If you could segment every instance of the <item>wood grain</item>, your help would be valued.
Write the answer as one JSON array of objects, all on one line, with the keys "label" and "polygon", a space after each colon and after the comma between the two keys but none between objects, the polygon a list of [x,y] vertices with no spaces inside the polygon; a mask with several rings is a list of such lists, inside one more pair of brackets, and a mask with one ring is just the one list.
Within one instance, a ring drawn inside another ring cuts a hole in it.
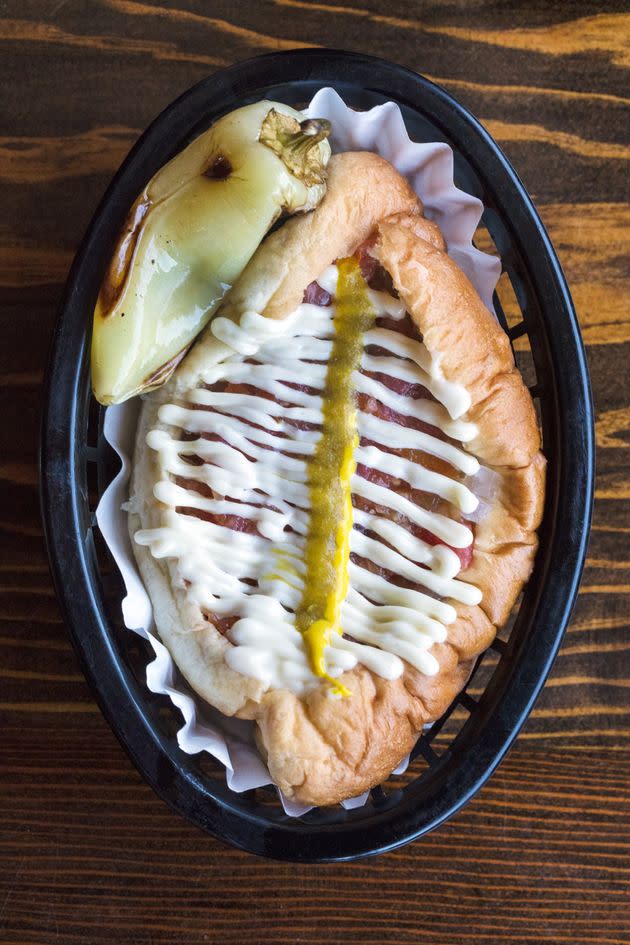
[{"label": "wood grain", "polygon": [[[10,0],[0,8],[0,68],[3,96],[0,112],[0,408],[0,650],[0,945],[141,945],[145,943],[267,945],[336,943],[456,945],[502,945],[534,942],[618,945],[630,943],[630,635],[630,318],[627,307],[630,210],[628,203],[630,16],[620,0],[547,4],[418,2],[272,0],[236,5],[228,0],[137,3],[132,0]],[[60,618],[49,577],[38,506],[36,456],[43,373],[51,333],[71,257],[112,174],[147,122],[182,91],[217,68],[261,52],[298,47],[332,45],[389,57],[438,81],[478,115],[506,151],[536,201],[566,271],[582,327],[592,374],[597,422],[598,472],[594,522],[581,596],[549,682],[509,758],[466,810],[431,836],[394,854],[360,864],[314,867],[263,862],[218,844],[173,815],[142,781],[104,722],[84,681]]]}]

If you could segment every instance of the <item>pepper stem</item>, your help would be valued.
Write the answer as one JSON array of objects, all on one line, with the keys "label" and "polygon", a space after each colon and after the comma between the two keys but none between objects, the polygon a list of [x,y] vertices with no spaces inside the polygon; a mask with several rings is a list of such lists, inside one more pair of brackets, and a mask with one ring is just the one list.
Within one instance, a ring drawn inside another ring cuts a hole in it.
[{"label": "pepper stem", "polygon": [[289,171],[308,187],[324,183],[325,177],[325,168],[319,143],[329,136],[332,127],[327,119],[307,119],[301,122],[291,116],[282,113],[272,108],[263,120],[259,137],[260,142],[271,149],[283,162]]}]

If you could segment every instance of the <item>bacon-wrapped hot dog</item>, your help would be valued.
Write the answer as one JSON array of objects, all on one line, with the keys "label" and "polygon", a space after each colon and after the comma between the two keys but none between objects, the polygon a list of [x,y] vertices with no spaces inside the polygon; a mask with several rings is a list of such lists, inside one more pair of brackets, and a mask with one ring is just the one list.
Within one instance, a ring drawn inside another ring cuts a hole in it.
[{"label": "bacon-wrapped hot dog", "polygon": [[544,465],[531,397],[516,370],[507,338],[447,253],[439,229],[423,217],[421,202],[391,165],[371,153],[345,153],[330,159],[327,196],[311,215],[291,220],[265,241],[227,297],[219,313],[166,388],[148,398],[143,410],[134,467],[130,528],[142,574],[153,600],[158,631],[192,686],[223,713],[256,720],[260,746],[274,780],[288,797],[308,804],[334,804],[382,781],[409,751],[425,723],[438,717],[465,683],[476,656],[488,646],[531,571],[544,489]]}]

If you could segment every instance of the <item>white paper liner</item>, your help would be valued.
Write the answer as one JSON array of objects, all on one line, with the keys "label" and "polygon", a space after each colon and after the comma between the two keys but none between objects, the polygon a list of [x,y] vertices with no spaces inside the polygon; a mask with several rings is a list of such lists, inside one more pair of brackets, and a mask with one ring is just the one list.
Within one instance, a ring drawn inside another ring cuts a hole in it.
[{"label": "white paper liner", "polygon": [[[122,468],[103,495],[96,511],[97,523],[123,578],[127,594],[122,603],[124,625],[149,641],[156,657],[147,667],[147,685],[152,692],[168,696],[182,714],[184,722],[177,735],[179,747],[188,754],[207,751],[225,766],[228,787],[238,793],[271,783],[270,775],[255,746],[252,723],[226,718],[197,697],[179,688],[181,678],[168,650],[155,635],[151,603],[143,584],[135,561],[127,526],[126,502],[140,401],[136,399],[106,410],[103,435],[121,458]],[[418,144],[410,141],[399,107],[390,101],[367,112],[352,112],[333,89],[323,88],[315,95],[306,111],[307,115],[330,119],[332,126],[331,144],[333,151],[371,150],[389,160],[408,180],[423,202],[426,216],[438,224],[445,238],[449,253],[471,280],[485,304],[492,311],[492,296],[501,271],[500,260],[479,251],[472,246],[472,239],[483,211],[481,201],[456,188],[453,181],[453,153],[445,143]],[[280,795],[286,814],[300,816],[311,808],[296,804]],[[359,797],[343,801],[343,807],[350,809],[364,805],[368,792]],[[392,774],[402,774],[409,763],[406,758]]]}]

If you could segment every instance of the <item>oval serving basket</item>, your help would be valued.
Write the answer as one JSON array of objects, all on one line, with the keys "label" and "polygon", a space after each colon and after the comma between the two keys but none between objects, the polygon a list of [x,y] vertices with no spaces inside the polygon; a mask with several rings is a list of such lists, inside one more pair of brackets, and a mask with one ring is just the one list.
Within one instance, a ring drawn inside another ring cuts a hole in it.
[{"label": "oval serving basket", "polygon": [[[268,55],[236,65],[199,83],[166,109],[140,138],[114,179],[96,213],[72,267],[51,350],[44,407],[41,449],[41,499],[51,566],[59,601],[85,673],[111,727],[146,780],[175,810],[212,835],[248,851],[277,858],[310,861],[345,860],[392,849],[429,832],[460,809],[490,776],[519,732],[549,672],[574,604],[584,560],[592,505],[594,451],[590,387],[582,343],[569,292],[550,241],[525,190],[503,153],[476,120],[445,91],[410,71],[380,59],[319,48]],[[442,718],[420,737],[406,774],[372,791],[364,807],[316,809],[298,819],[286,816],[272,787],[236,794],[228,789],[222,768],[205,754],[187,755],[177,747],[178,712],[166,698],[153,695],[146,686],[146,664],[153,656],[142,640],[123,626],[120,606],[124,587],[95,524],[94,512],[100,496],[117,471],[117,460],[102,434],[103,409],[91,397],[89,371],[91,315],[107,260],[128,208],[149,178],[187,142],[225,112],[265,97],[302,107],[321,86],[333,86],[351,107],[363,110],[391,99],[399,104],[412,140],[445,142],[454,150],[456,186],[480,198],[486,208],[474,242],[501,258],[503,269],[495,297],[495,308],[538,409],[549,467],[546,503],[535,570],[510,621],[478,663],[470,682]]]}]

